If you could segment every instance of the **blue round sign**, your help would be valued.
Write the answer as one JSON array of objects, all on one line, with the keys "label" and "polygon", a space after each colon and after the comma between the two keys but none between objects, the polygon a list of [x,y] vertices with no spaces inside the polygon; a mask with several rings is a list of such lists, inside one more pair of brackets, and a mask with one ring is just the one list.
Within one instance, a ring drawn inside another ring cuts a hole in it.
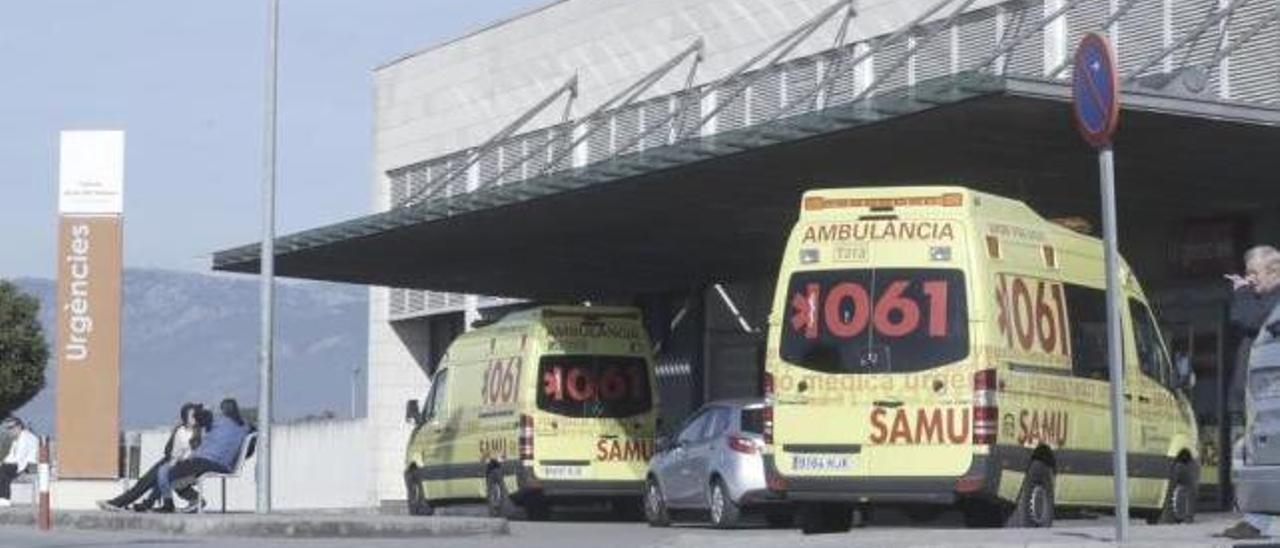
[{"label": "blue round sign", "polygon": [[1108,40],[1100,34],[1090,33],[1083,37],[1076,50],[1072,84],[1073,92],[1073,110],[1077,127],[1084,139],[1094,147],[1109,147],[1118,122],[1119,112],[1119,95],[1114,53]]}]

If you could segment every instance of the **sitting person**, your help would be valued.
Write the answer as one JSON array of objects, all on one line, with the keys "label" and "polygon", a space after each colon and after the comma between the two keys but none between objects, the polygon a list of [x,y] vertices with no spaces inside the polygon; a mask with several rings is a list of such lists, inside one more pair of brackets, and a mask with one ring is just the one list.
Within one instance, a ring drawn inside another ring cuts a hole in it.
[{"label": "sitting person", "polygon": [[[189,458],[201,443],[203,430],[209,426],[198,424],[203,411],[203,405],[192,403],[186,403],[180,409],[179,422],[172,430],[164,449],[164,455],[130,488],[113,499],[97,501],[98,508],[107,511],[119,511],[125,509],[128,505],[149,492],[153,493],[161,471]],[[136,511],[145,511],[151,509],[158,500],[154,497],[149,497],[143,501],[133,505],[132,509]]]},{"label": "sitting person", "polygon": [[9,448],[0,464],[0,508],[11,506],[11,483],[21,474],[33,471],[38,455],[40,441],[25,425],[21,420],[14,417],[10,417],[1,422],[0,426],[12,441]]},{"label": "sitting person", "polygon": [[211,424],[200,445],[189,458],[159,472],[155,491],[161,500],[160,512],[174,512],[173,494],[175,490],[190,504],[184,511],[195,512],[204,502],[191,486],[201,475],[209,472],[228,473],[236,466],[244,440],[251,430],[241,416],[237,402],[232,397],[221,401],[219,414],[211,420]]}]

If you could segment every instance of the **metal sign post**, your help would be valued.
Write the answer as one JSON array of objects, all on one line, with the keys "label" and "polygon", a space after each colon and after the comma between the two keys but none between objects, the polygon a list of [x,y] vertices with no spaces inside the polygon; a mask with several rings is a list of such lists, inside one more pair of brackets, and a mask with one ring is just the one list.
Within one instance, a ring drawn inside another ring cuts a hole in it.
[{"label": "metal sign post", "polygon": [[1129,513],[1127,459],[1127,438],[1125,414],[1125,384],[1120,310],[1125,300],[1118,254],[1113,157],[1111,143],[1119,118],[1119,93],[1114,52],[1104,35],[1090,33],[1082,38],[1076,50],[1073,77],[1073,110],[1077,127],[1085,141],[1098,150],[1105,252],[1108,353],[1111,394],[1111,414],[1116,531],[1116,542],[1123,542],[1127,539]]}]

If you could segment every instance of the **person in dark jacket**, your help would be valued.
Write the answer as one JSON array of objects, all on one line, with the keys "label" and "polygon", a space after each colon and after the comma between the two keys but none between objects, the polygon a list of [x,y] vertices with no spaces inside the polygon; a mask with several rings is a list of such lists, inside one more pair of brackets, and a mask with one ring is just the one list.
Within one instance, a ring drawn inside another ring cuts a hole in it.
[{"label": "person in dark jacket", "polygon": [[[186,403],[180,409],[180,421],[172,430],[164,448],[164,456],[150,467],[148,471],[130,488],[114,498],[96,502],[99,508],[106,511],[122,511],[149,491],[153,491],[160,475],[161,471],[191,457],[196,448],[201,444],[203,430],[207,428],[207,424],[201,425],[199,418],[204,410],[200,404]],[[157,501],[156,497],[150,497],[133,505],[132,509],[136,511],[144,511],[152,509]]]},{"label": "person in dark jacket", "polygon": [[[1280,251],[1271,246],[1257,246],[1245,253],[1246,275],[1226,275],[1227,279],[1233,284],[1233,296],[1230,313],[1232,323],[1240,330],[1243,339],[1233,371],[1229,407],[1233,412],[1244,412],[1250,349],[1266,322],[1280,302]],[[1268,514],[1246,513],[1242,520],[1223,532],[1223,536],[1234,539],[1256,539],[1275,534],[1275,517]]]},{"label": "person in dark jacket", "polygon": [[1250,348],[1263,323],[1270,312],[1280,301],[1280,280],[1272,270],[1276,261],[1280,259],[1280,251],[1271,246],[1257,246],[1247,251],[1244,257],[1246,268],[1245,275],[1228,274],[1224,277],[1231,282],[1233,291],[1230,307],[1230,321],[1241,337],[1232,373],[1228,406],[1231,413],[1243,413],[1245,381]]}]

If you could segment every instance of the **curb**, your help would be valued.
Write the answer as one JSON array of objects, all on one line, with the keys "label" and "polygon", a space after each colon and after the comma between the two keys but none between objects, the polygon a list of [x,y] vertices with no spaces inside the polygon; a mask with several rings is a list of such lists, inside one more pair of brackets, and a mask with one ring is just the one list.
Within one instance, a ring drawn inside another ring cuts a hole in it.
[{"label": "curb", "polygon": [[[267,515],[233,514],[171,515],[97,512],[91,511],[55,511],[53,529],[68,529],[114,531],[141,531],[181,535],[256,537],[273,538],[394,538],[492,536],[510,534],[508,523],[505,519],[459,517],[419,517],[271,514]],[[0,511],[0,525],[36,526],[34,512],[21,511]]]}]

